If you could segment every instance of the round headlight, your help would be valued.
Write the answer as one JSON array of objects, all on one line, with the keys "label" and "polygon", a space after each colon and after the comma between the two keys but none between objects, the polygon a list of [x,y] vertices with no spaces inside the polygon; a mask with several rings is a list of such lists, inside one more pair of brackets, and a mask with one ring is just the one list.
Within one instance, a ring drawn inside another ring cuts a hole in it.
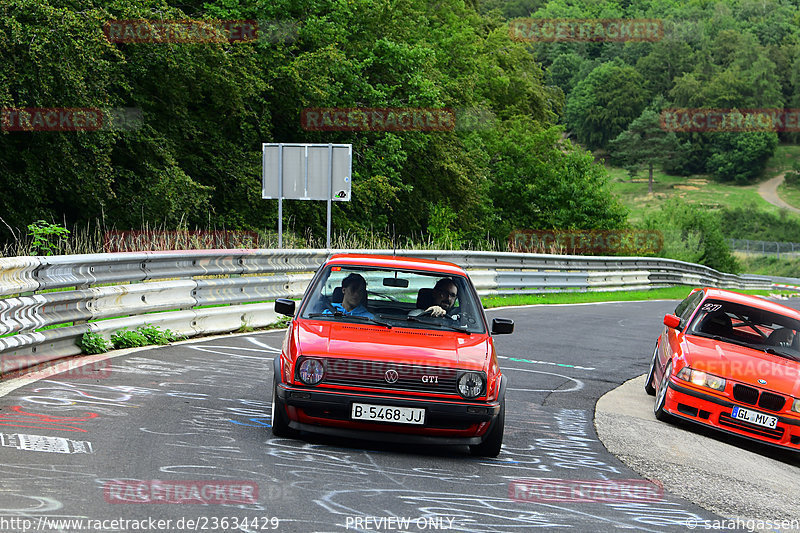
[{"label": "round headlight", "polygon": [[322,362],[316,359],[304,359],[300,365],[298,372],[301,381],[306,384],[311,385],[315,385],[322,381],[324,374],[324,367]]},{"label": "round headlight", "polygon": [[458,379],[458,391],[464,398],[471,399],[480,396],[484,390],[485,382],[483,375],[476,372],[466,372]]}]

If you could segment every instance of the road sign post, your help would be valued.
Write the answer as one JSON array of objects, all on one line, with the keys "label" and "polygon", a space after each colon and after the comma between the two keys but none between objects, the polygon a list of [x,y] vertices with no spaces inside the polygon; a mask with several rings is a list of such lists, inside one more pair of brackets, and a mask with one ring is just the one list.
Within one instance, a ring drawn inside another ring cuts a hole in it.
[{"label": "road sign post", "polygon": [[351,196],[352,144],[263,143],[262,148],[262,199],[278,199],[279,203],[278,225],[279,241],[279,248],[283,248],[282,237],[282,216],[283,199],[314,200],[327,200],[327,248],[331,249],[332,201],[349,201]]}]

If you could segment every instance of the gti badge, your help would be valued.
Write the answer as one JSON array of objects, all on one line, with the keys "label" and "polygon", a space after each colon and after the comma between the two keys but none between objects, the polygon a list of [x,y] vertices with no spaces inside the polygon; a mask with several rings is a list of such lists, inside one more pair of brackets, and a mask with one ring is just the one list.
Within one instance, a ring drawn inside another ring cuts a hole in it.
[{"label": "gti badge", "polygon": [[421,379],[422,382],[425,383],[438,384],[438,376],[436,375],[423,375]]},{"label": "gti badge", "polygon": [[758,383],[762,385],[766,385],[767,383],[767,381],[763,379],[757,379]]},{"label": "gti badge", "polygon": [[385,381],[388,383],[392,384],[397,382],[399,377],[397,371],[393,369],[392,369],[385,371]]}]

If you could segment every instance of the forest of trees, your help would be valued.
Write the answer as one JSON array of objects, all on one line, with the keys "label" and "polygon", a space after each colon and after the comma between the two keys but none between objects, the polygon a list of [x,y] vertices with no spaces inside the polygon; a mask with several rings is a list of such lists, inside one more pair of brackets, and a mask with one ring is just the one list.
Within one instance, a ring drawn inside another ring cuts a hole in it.
[{"label": "forest of trees", "polygon": [[[261,230],[276,227],[277,202],[260,199],[261,142],[353,143],[353,201],[335,204],[334,228],[358,234],[393,231],[402,236],[447,231],[465,240],[491,238],[502,242],[513,229],[612,229],[627,226],[626,210],[610,192],[607,171],[586,149],[603,151],[635,121],[669,107],[767,108],[800,107],[800,9],[796,0],[678,1],[464,0],[275,0],[157,1],[5,0],[0,9],[0,108],[57,107],[141,109],[142,127],[128,131],[41,132],[0,131],[0,240],[38,219],[71,225],[94,223],[120,230],[152,225]],[[792,134],[750,133],[678,133],[674,156],[663,160],[666,170],[675,174],[708,173],[718,179],[745,182],[759,176],[779,140],[796,141]],[[306,131],[301,124],[301,111],[314,107],[408,107],[474,109],[494,118],[489,127],[441,132],[356,132]],[[664,38],[656,42],[588,42],[536,43],[511,39],[508,20],[528,16],[539,18],[652,18],[664,20]],[[177,20],[187,19],[259,19],[262,37],[252,42],[182,43],[111,43],[102,32],[105,21],[138,19]],[[290,229],[324,234],[324,203],[293,201],[285,204],[285,219]]]}]

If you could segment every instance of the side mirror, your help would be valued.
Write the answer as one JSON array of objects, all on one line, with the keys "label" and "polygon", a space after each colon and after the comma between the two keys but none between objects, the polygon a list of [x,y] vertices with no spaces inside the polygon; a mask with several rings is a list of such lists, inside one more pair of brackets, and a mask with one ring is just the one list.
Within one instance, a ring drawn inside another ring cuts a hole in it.
[{"label": "side mirror", "polygon": [[667,314],[664,316],[663,323],[668,327],[674,329],[678,329],[681,324],[681,319],[677,316],[673,314]]},{"label": "side mirror", "polygon": [[494,318],[492,321],[492,325],[491,334],[509,334],[513,333],[514,327],[514,323],[512,319],[502,318]]},{"label": "side mirror", "polygon": [[274,307],[275,311],[280,314],[288,316],[293,317],[295,312],[295,303],[293,300],[281,298],[275,299]]}]

